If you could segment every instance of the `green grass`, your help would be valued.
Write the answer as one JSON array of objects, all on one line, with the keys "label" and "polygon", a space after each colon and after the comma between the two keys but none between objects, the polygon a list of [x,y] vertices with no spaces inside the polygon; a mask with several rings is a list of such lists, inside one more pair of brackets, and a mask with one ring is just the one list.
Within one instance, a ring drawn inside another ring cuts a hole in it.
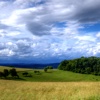
[{"label": "green grass", "polygon": [[[11,78],[11,76],[8,77],[8,79],[0,79],[0,100],[100,100],[100,76],[89,75],[85,74],[81,74],[65,71],[57,70],[55,69],[46,73],[42,70],[38,70],[40,71],[40,74],[37,74],[33,72],[35,71],[31,69],[27,69],[17,68],[16,69],[20,77],[20,79],[16,79],[19,81],[14,81],[15,79]],[[21,74],[26,71],[33,77],[25,77]],[[8,67],[0,67],[0,71],[4,71],[2,70],[6,68],[8,69],[12,69]],[[9,80],[10,79],[12,80]]]},{"label": "green grass", "polygon": [[[34,70],[30,69],[22,69],[18,68],[16,69],[18,72],[19,77],[20,75],[20,79],[19,80],[27,81],[40,82],[83,82],[81,81],[90,82],[88,81],[94,82],[92,81],[96,82],[94,81],[100,81],[100,76],[90,75],[86,74],[72,73],[74,72],[65,71],[54,69],[50,71],[50,69],[47,73],[42,70],[38,70],[40,71],[40,74],[38,74],[34,73]],[[32,75],[32,77],[25,77],[21,74],[26,71],[30,74],[28,75]],[[0,70],[2,70],[6,67],[0,67]],[[10,75],[8,78],[9,80]]]}]

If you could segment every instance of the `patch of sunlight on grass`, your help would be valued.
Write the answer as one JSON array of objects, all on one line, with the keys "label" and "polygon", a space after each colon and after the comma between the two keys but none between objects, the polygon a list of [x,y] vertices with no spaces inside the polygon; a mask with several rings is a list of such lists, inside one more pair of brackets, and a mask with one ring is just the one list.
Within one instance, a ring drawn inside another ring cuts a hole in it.
[{"label": "patch of sunlight on grass", "polygon": [[0,80],[0,100],[100,100],[100,82],[28,82],[14,81],[4,80]]}]

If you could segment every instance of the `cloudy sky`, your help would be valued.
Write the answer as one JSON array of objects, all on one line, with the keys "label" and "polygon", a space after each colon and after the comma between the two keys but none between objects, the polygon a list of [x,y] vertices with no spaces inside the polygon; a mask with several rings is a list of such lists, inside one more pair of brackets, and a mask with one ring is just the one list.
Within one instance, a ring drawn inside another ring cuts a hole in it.
[{"label": "cloudy sky", "polygon": [[100,0],[0,0],[0,62],[23,62],[44,63],[50,63],[59,62],[65,59],[70,59],[77,58],[83,56],[87,57],[90,56],[96,56],[100,57]]}]

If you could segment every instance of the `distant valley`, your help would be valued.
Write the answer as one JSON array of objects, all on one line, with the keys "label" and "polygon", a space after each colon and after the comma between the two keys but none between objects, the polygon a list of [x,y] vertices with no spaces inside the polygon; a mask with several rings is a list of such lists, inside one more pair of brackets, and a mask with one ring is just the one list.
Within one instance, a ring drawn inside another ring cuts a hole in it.
[{"label": "distant valley", "polygon": [[58,67],[59,63],[55,63],[45,64],[38,64],[30,63],[32,64],[27,63],[29,64],[23,63],[0,63],[0,66],[6,66],[20,68],[25,68],[38,69],[43,69],[44,67],[51,66],[55,69]]}]

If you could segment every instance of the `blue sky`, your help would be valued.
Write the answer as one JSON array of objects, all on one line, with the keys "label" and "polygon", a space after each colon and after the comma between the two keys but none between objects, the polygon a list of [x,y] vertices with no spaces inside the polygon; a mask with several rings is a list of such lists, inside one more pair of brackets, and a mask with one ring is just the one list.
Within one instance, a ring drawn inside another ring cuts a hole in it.
[{"label": "blue sky", "polygon": [[95,56],[100,57],[100,4],[100,0],[0,0],[0,62],[20,62],[47,63],[54,63],[59,62],[65,59],[70,59],[77,58],[83,56],[87,57],[91,56]]}]

